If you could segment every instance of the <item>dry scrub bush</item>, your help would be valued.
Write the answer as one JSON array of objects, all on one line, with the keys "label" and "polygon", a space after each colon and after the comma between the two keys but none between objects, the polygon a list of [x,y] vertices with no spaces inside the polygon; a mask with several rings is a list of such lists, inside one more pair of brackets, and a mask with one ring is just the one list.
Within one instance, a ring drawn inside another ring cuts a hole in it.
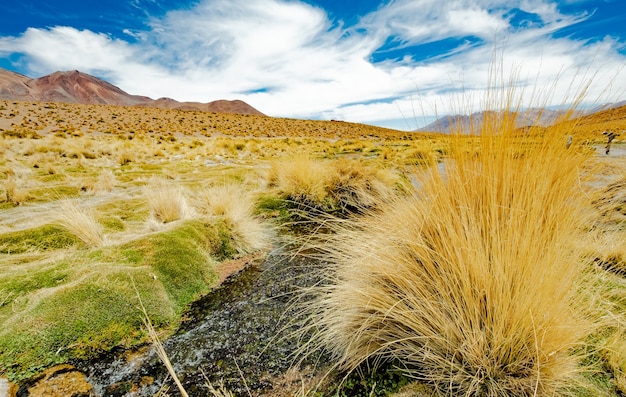
[{"label": "dry scrub bush", "polygon": [[250,252],[268,247],[270,234],[270,230],[258,219],[254,217],[255,201],[252,194],[239,185],[229,184],[225,185],[218,185],[205,189],[201,194],[199,206],[211,216],[217,217],[223,220],[233,236],[233,243],[234,247],[239,254],[245,254]]},{"label": "dry scrub bush", "polygon": [[[574,350],[592,330],[592,324],[577,310],[581,298],[575,291],[584,269],[572,243],[584,221],[579,172],[586,156],[575,149],[566,150],[562,136],[563,131],[551,130],[536,140],[513,140],[512,120],[503,118],[486,121],[476,149],[457,148],[445,163],[442,173],[435,166],[419,176],[419,190],[381,206],[381,210],[359,220],[337,222],[336,233],[317,243],[333,263],[328,270],[328,283],[310,291],[316,298],[314,304],[306,303],[309,329],[317,330],[310,344],[328,349],[340,368],[350,371],[365,363],[393,362],[409,375],[434,385],[442,396],[549,396],[568,392],[580,379],[580,358]],[[464,140],[458,138],[452,145],[464,145]]]},{"label": "dry scrub bush", "polygon": [[192,212],[187,203],[187,200],[183,192],[181,187],[171,184],[161,180],[151,180],[149,184],[145,187],[145,192],[152,215],[155,220],[160,223],[168,223],[186,218],[190,216]]},{"label": "dry scrub bush", "polygon": [[74,202],[70,201],[64,201],[61,208],[62,217],[59,221],[59,223],[82,241],[89,247],[100,247],[105,245],[105,238],[102,226],[97,221],[91,212],[78,208]]}]

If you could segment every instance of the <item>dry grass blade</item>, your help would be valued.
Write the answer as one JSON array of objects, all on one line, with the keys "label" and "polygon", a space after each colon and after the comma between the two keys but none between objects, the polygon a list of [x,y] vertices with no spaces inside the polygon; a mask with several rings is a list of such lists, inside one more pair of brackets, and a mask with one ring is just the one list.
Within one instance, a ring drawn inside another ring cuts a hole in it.
[{"label": "dry grass blade", "polygon": [[154,327],[147,313],[147,311],[139,295],[139,291],[135,288],[140,306],[143,313],[143,321],[149,337],[152,342],[158,356],[165,366],[169,374],[174,381],[183,397],[189,397],[180,380],[175,372],[172,364],[169,359]]}]

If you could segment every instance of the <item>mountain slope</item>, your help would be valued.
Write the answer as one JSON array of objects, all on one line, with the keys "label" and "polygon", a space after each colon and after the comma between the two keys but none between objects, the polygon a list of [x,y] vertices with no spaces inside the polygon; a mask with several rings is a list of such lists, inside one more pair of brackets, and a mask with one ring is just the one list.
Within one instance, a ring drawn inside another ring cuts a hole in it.
[{"label": "mountain slope", "polygon": [[0,99],[17,99],[20,97],[29,95],[29,87],[25,84],[32,79],[23,75],[5,70],[0,68]]},{"label": "mountain slope", "polygon": [[[421,132],[435,132],[448,133],[452,132],[469,133],[479,133],[485,119],[492,119],[495,112],[491,111],[473,113],[470,115],[459,115],[442,117],[430,124],[417,130]],[[533,108],[518,113],[515,118],[517,127],[523,127],[535,125],[544,127],[555,123],[559,118],[567,115],[568,111],[554,111],[546,109],[539,109]],[[511,117],[513,112],[507,112]]]},{"label": "mountain slope", "polygon": [[145,96],[132,95],[109,83],[91,75],[77,71],[56,72],[36,79],[32,79],[17,73],[11,72],[0,68],[0,99],[42,102],[58,102],[84,104],[96,104],[126,106],[140,106],[165,109],[196,110],[223,113],[264,115],[261,112],[244,102],[239,100],[232,101],[220,100],[207,103],[193,102],[180,102],[167,98],[162,98],[155,100]]}]

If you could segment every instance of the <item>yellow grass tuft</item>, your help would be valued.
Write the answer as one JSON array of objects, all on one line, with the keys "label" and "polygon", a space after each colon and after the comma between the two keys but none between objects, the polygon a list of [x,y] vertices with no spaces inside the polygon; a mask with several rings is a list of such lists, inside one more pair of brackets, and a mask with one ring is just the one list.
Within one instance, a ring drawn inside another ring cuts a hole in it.
[{"label": "yellow grass tuft", "polygon": [[339,207],[342,212],[357,212],[367,209],[373,209],[382,202],[386,202],[392,199],[396,194],[394,187],[398,182],[398,178],[389,171],[366,166],[356,161],[341,159],[334,162],[332,172],[328,175],[327,190],[329,196],[336,207]]},{"label": "yellow grass tuft", "polygon": [[190,216],[192,212],[187,203],[187,200],[181,187],[167,183],[161,180],[153,180],[145,187],[145,192],[153,217],[157,222],[164,223],[168,223],[186,218]]},{"label": "yellow grass tuft", "polygon": [[585,251],[586,250],[587,256],[593,258],[595,264],[604,269],[622,276],[626,276],[626,230],[623,230],[619,224],[615,226],[610,226],[604,225],[585,236],[584,241],[579,242]]},{"label": "yellow grass tuft", "polygon": [[273,162],[270,170],[269,181],[269,186],[275,189],[278,195],[285,199],[301,210],[313,212],[326,211],[345,213],[359,212],[365,209],[372,208],[380,203],[388,200],[395,195],[395,186],[398,179],[389,171],[366,166],[360,162],[346,159],[332,160],[314,160],[303,156],[289,161]]},{"label": "yellow grass tuft", "polygon": [[309,206],[317,208],[327,197],[327,190],[326,188],[328,177],[331,171],[327,163],[315,160],[305,157],[301,157],[288,161],[272,162],[269,177],[269,186],[277,189],[279,194],[289,200],[304,206]]},{"label": "yellow grass tuft", "polygon": [[102,247],[106,242],[102,226],[97,221],[91,212],[78,208],[74,202],[70,201],[66,201],[62,203],[61,212],[62,217],[58,222],[76,236],[88,246],[91,247]]},{"label": "yellow grass tuft", "polygon": [[255,204],[254,197],[240,185],[227,184],[225,185],[217,185],[204,190],[201,194],[199,206],[205,210],[209,215],[223,219],[232,234],[234,242],[234,247],[240,255],[268,247],[270,234],[270,229],[254,216]]},{"label": "yellow grass tuft", "polygon": [[626,393],[626,335],[623,330],[616,330],[607,338],[602,347],[602,354],[608,368],[613,375],[613,378],[617,387],[622,393]]},{"label": "yellow grass tuft", "polygon": [[6,201],[15,205],[19,205],[23,203],[27,200],[27,192],[23,189],[18,186],[18,181],[13,174],[9,174],[4,182],[5,198]]},{"label": "yellow grass tuft", "polygon": [[318,330],[312,341],[330,350],[341,368],[352,371],[364,363],[395,362],[409,375],[434,385],[442,395],[485,396],[544,396],[567,392],[580,378],[579,358],[574,350],[594,328],[577,309],[578,296],[575,291],[584,269],[572,244],[585,221],[582,210],[584,199],[580,184],[581,170],[587,155],[575,148],[566,149],[561,131],[553,129],[540,136],[518,135],[511,120],[501,114],[485,121],[480,137],[471,140],[458,136],[452,140],[451,156],[445,161],[443,173],[436,166],[417,176],[418,188],[409,196],[380,206],[382,210],[357,221],[341,222],[323,250],[329,253],[333,263],[328,272],[329,284],[313,288],[318,300],[308,310],[311,328]]},{"label": "yellow grass tuft", "polygon": [[117,184],[117,180],[113,172],[109,170],[105,170],[99,174],[96,183],[96,190],[104,191],[108,192],[112,191],[116,184]]},{"label": "yellow grass tuft", "polygon": [[136,161],[136,156],[133,152],[128,149],[124,149],[118,154],[117,158],[117,162],[121,165],[126,165],[134,161]]}]

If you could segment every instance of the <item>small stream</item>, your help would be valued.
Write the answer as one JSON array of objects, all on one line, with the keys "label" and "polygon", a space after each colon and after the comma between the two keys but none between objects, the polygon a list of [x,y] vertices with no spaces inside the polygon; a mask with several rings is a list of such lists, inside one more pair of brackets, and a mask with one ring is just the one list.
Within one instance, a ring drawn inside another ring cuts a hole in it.
[{"label": "small stream", "polygon": [[[232,275],[218,288],[192,305],[183,324],[175,335],[166,340],[163,344],[169,358],[186,391],[192,396],[210,395],[207,384],[207,378],[213,385],[224,384],[226,389],[239,395],[258,395],[272,388],[271,378],[287,372],[295,361],[294,352],[302,343],[295,320],[298,311],[293,305],[298,289],[320,282],[318,268],[324,264],[318,260],[300,256],[292,258],[279,249],[272,252],[260,263],[249,266],[238,274]],[[97,396],[154,396],[164,385],[169,387],[168,396],[180,395],[152,346],[146,346],[135,351],[119,351],[94,361],[73,363],[76,368],[84,373]],[[300,365],[312,365],[320,361],[320,357],[309,356]]]}]

